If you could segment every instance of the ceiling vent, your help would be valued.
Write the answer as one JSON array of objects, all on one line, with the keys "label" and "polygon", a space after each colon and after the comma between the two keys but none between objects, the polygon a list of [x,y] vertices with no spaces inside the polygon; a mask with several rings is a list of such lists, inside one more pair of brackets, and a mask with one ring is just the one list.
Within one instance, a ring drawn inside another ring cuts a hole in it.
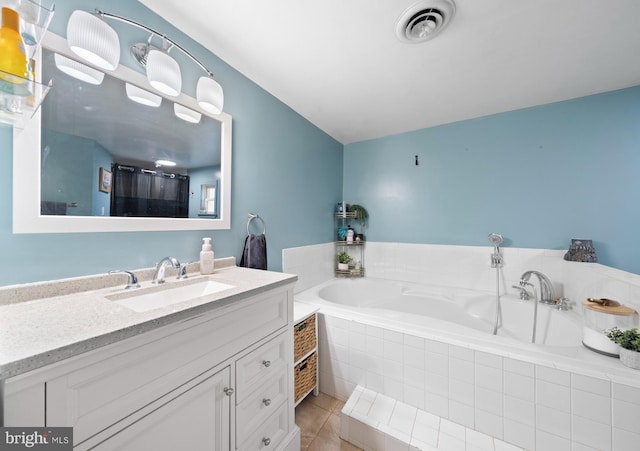
[{"label": "ceiling vent", "polygon": [[400,17],[396,26],[396,34],[401,41],[411,43],[419,43],[424,42],[433,38],[441,32],[448,24],[454,16],[456,8],[453,0],[423,0],[409,7]]}]

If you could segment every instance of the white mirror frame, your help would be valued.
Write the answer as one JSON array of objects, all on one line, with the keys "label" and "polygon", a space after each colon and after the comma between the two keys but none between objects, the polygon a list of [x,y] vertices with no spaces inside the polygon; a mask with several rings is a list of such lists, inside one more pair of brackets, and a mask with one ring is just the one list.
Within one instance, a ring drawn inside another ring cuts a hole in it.
[{"label": "white mirror frame", "polygon": [[[221,179],[220,218],[215,219],[193,218],[170,218],[66,216],[41,215],[40,199],[41,195],[41,114],[39,108],[23,129],[13,128],[13,233],[68,233],[101,232],[157,231],[214,230],[230,229],[231,205],[232,117],[224,112],[218,115],[213,115],[201,109],[195,99],[182,93],[170,101],[175,101],[219,121],[221,125]],[[142,87],[147,86],[150,91],[156,92],[148,83],[144,75],[120,64],[110,75]],[[66,39],[49,31],[43,39],[43,47],[68,57],[77,59],[66,43]],[[40,80],[39,69],[37,76]],[[39,52],[38,59],[42,58]]]}]

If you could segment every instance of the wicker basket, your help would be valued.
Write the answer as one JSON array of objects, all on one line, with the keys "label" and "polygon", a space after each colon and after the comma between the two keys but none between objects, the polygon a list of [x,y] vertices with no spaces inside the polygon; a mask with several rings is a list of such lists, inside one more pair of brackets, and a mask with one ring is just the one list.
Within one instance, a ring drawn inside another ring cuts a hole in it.
[{"label": "wicker basket", "polygon": [[295,402],[297,402],[311,390],[316,386],[317,376],[317,354],[314,353],[295,366],[294,384],[295,386]]},{"label": "wicker basket", "polygon": [[294,326],[294,361],[297,361],[313,350],[316,346],[316,315],[314,314]]}]

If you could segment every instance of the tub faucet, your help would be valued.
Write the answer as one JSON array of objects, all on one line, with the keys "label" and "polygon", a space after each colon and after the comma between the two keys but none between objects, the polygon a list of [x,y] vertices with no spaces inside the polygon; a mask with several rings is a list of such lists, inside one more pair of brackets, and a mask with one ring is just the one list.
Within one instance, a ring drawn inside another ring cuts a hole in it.
[{"label": "tub faucet", "polygon": [[[556,304],[555,295],[554,289],[550,280],[543,273],[536,271],[530,270],[523,273],[520,279],[520,286],[524,289],[525,286],[529,284],[529,280],[532,275],[536,276],[538,280],[540,288],[540,297],[539,302],[546,304]],[[523,294],[521,291],[521,299]]]},{"label": "tub faucet", "polygon": [[176,258],[172,257],[165,257],[157,264],[155,273],[153,277],[152,284],[160,284],[164,283],[164,275],[167,265],[171,265],[174,268],[180,268],[180,263]]}]

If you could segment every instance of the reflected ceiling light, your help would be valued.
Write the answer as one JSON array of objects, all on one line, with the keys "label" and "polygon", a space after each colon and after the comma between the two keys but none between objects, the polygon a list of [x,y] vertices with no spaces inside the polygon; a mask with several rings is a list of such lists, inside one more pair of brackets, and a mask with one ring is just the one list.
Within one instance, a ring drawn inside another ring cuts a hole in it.
[{"label": "reflected ceiling light", "polygon": [[154,162],[156,167],[167,166],[171,166],[169,167],[176,166],[176,162],[169,160],[159,159]]},{"label": "reflected ceiling light", "polygon": [[206,111],[213,114],[219,114],[223,111],[224,95],[221,85],[214,79],[203,75],[198,81],[197,86],[197,92],[196,97],[199,105]]},{"label": "reflected ceiling light", "polygon": [[67,27],[67,41],[71,50],[82,58],[100,68],[108,70],[113,70],[118,66],[120,55],[120,44],[118,35],[110,26],[98,17],[85,11],[77,10],[71,14]]},{"label": "reflected ceiling light", "polygon": [[66,74],[82,81],[95,85],[100,85],[104,78],[104,73],[98,70],[61,55],[56,53],[54,57],[55,64],[57,68]]},{"label": "reflected ceiling light", "polygon": [[174,106],[174,112],[177,117],[191,123],[199,123],[202,115],[196,111],[193,110],[176,103]]},{"label": "reflected ceiling light", "polygon": [[167,52],[155,48],[148,51],[146,66],[147,78],[150,84],[156,89],[166,95],[175,97],[180,94],[182,86],[182,80],[180,68],[178,64]]},{"label": "reflected ceiling light", "polygon": [[129,99],[140,104],[153,107],[159,107],[162,101],[162,97],[140,88],[136,86],[126,82],[126,93]]},{"label": "reflected ceiling light", "polygon": [[[163,34],[147,26],[124,17],[109,13],[96,9],[94,14],[79,10],[72,13],[67,29],[67,39],[72,49],[79,55],[97,66],[112,70],[117,66],[120,54],[119,40],[116,32],[101,19],[114,19],[138,27],[152,34],[146,44],[135,44],[132,48],[132,54],[139,63],[146,67],[148,80],[153,87],[164,94],[170,96],[179,96],[182,86],[181,73],[179,65],[168,53],[172,49],[176,48],[188,57],[205,71],[207,75],[200,78],[196,88],[196,98],[200,107],[205,111],[212,114],[219,114],[223,111],[224,97],[222,87],[214,78],[214,74],[189,52],[184,48]],[[163,45],[162,50],[153,47],[149,44],[154,36],[162,39]]]}]

